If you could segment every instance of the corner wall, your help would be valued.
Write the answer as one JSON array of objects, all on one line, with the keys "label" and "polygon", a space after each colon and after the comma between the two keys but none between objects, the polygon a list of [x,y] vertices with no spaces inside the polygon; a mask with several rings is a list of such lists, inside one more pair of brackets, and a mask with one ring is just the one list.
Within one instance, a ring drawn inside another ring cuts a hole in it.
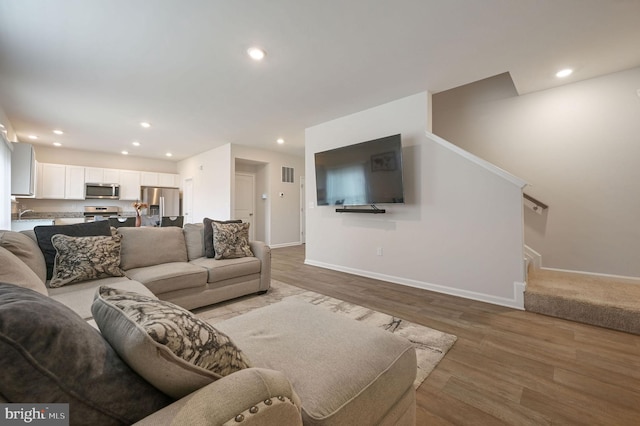
[{"label": "corner wall", "polygon": [[[522,214],[522,181],[513,178],[467,153],[462,153],[446,141],[425,132],[429,122],[429,94],[425,92],[306,129],[306,164],[307,234],[306,263],[309,264],[521,309],[524,284]],[[376,215],[335,213],[335,206],[316,207],[314,156],[316,152],[378,138],[397,133],[402,135],[405,190],[405,204],[386,204],[387,214]],[[378,248],[382,248],[383,257],[376,254]]]}]

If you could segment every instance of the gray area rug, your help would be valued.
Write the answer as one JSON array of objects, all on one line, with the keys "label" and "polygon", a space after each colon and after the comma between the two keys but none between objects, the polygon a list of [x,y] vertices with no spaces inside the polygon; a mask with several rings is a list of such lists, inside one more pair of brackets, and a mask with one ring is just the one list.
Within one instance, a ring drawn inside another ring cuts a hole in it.
[{"label": "gray area rug", "polygon": [[406,321],[399,318],[357,305],[280,282],[272,279],[271,288],[267,294],[250,296],[216,305],[211,308],[205,308],[194,311],[198,317],[213,324],[260,307],[275,303],[286,298],[292,298],[323,307],[338,314],[382,328],[390,332],[405,337],[413,343],[416,349],[417,361],[417,375],[413,386],[417,389],[453,345],[458,337],[431,328]]}]

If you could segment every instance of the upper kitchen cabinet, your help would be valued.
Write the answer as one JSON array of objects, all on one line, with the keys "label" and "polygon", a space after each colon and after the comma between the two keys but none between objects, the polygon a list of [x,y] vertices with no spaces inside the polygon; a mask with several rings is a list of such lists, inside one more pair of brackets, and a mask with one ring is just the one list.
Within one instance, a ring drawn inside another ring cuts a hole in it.
[{"label": "upper kitchen cabinet", "polygon": [[12,143],[13,151],[11,155],[11,195],[18,196],[33,196],[35,193],[36,170],[35,153],[32,145],[23,143]]},{"label": "upper kitchen cabinet", "polygon": [[85,183],[97,183],[120,184],[120,171],[116,169],[110,169],[90,167],[85,167]]},{"label": "upper kitchen cabinet", "polygon": [[65,199],[66,177],[66,165],[43,163],[38,163],[37,172],[37,179],[36,198],[43,199]]},{"label": "upper kitchen cabinet", "polygon": [[120,173],[120,200],[132,200],[134,201],[140,199],[141,194],[140,193],[141,173],[137,171],[121,170]]},{"label": "upper kitchen cabinet", "polygon": [[38,163],[37,168],[37,179],[36,198],[41,199],[71,199],[80,200],[84,199],[84,180],[85,168],[80,166],[75,166],[44,163]]},{"label": "upper kitchen cabinet", "polygon": [[179,187],[179,175],[177,174],[166,173],[146,172],[141,172],[141,186],[174,187]]}]

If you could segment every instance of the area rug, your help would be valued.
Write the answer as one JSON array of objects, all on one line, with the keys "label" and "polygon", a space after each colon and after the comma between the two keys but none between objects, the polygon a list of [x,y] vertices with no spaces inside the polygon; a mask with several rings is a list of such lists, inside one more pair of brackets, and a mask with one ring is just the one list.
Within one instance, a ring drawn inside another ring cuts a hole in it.
[{"label": "area rug", "polygon": [[272,280],[271,287],[267,294],[263,295],[248,296],[240,299],[215,305],[214,307],[195,310],[197,316],[213,325],[224,320],[267,305],[286,299],[292,298],[323,307],[338,314],[382,328],[392,333],[405,337],[415,345],[417,360],[417,373],[414,385],[416,390],[441,360],[456,341],[457,337],[453,335],[445,333],[370,309],[274,280]]}]

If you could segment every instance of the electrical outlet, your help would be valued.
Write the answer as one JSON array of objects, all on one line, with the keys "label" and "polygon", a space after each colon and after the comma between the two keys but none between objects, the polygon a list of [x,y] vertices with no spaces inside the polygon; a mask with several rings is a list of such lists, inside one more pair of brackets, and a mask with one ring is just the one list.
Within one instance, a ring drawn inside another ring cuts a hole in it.
[{"label": "electrical outlet", "polygon": [[378,247],[377,250],[377,256],[383,256],[383,249],[382,247]]}]

